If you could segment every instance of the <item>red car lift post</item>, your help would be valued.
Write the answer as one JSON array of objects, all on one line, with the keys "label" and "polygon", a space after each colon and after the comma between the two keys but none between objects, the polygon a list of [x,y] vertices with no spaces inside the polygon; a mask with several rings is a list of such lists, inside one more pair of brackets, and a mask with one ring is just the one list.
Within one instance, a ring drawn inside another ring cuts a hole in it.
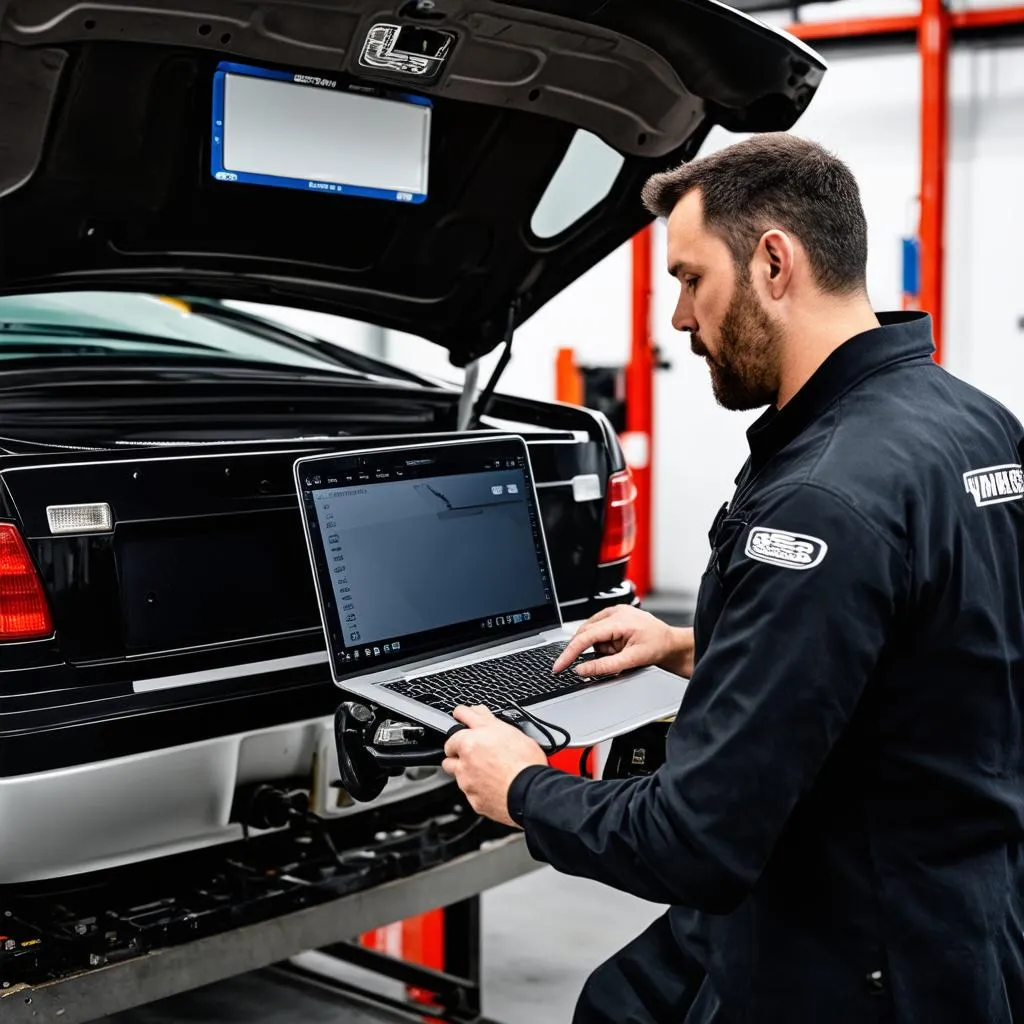
[{"label": "red car lift post", "polygon": [[[652,505],[652,461],[654,442],[654,374],[656,363],[650,328],[652,296],[653,231],[647,226],[631,240],[631,322],[630,355],[625,372],[625,430],[621,438],[624,454],[632,475],[635,488],[636,539],[629,561],[629,575],[641,599],[651,590]],[[573,348],[560,348],[556,357],[556,400],[579,405],[585,404],[583,384]]]},{"label": "red car lift post", "polygon": [[626,372],[626,431],[623,437],[623,448],[632,473],[636,491],[635,505],[637,529],[635,546],[629,562],[629,572],[641,600],[650,592],[652,581],[651,568],[653,491],[652,470],[654,443],[654,374],[656,361],[652,347],[651,332],[653,233],[651,227],[646,227],[632,238],[631,341],[630,357]]},{"label": "red car lift post", "polygon": [[[454,975],[478,978],[480,973],[478,940],[481,926],[480,896],[476,896],[444,909],[436,909],[420,915],[377,928],[360,936],[359,944],[373,952],[392,956],[409,964]],[[595,767],[594,748],[582,750],[570,748],[550,757],[549,764],[570,774],[583,774],[593,778]],[[426,1004],[433,1002],[430,990],[407,984],[406,990],[409,1000]]]},{"label": "red car lift post", "polygon": [[920,243],[920,289],[919,308],[929,312],[933,319],[937,363],[943,360],[944,243],[949,110],[948,105],[949,52],[951,39],[996,30],[1024,27],[1024,6],[949,12],[942,0],[922,0],[921,12],[915,15],[790,24],[788,32],[816,46],[867,38],[883,39],[915,34],[921,61],[921,127],[919,235]]}]

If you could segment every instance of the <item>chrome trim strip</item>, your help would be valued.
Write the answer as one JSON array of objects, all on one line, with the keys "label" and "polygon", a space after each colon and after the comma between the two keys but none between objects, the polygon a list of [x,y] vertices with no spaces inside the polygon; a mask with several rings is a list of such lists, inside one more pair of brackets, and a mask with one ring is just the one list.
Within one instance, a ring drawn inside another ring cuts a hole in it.
[{"label": "chrome trim strip", "polygon": [[[53,631],[49,635],[41,637],[0,641],[0,645],[4,649],[19,646],[50,643],[55,640],[57,632]],[[42,666],[24,666],[12,669],[0,669],[0,672],[23,672],[54,667],[53,665],[46,665]],[[62,662],[53,663],[59,666]]]},{"label": "chrome trim strip", "polygon": [[241,458],[257,455],[287,455],[309,451],[302,448],[288,448],[281,450],[264,450],[257,452],[235,452],[225,456],[224,452],[201,454],[195,453],[186,455],[166,456],[159,456],[143,459],[110,459],[53,463],[38,463],[27,466],[17,466],[5,467],[0,471],[0,475],[10,473],[58,468],[98,466],[99,465],[111,465],[128,467],[151,464],[157,462],[203,459],[222,459],[226,457]]},{"label": "chrome trim strip", "polygon": [[531,441],[527,435],[519,435],[531,445],[556,444],[577,444],[589,442],[590,438],[585,432],[573,430],[565,432],[574,434],[572,439],[539,439]]},{"label": "chrome trim strip", "polygon": [[312,666],[329,662],[326,651],[281,658],[160,677],[155,677],[132,681],[133,693],[143,693],[245,677]]},{"label": "chrome trim strip", "polygon": [[193,652],[215,651],[220,649],[233,648],[243,644],[267,641],[283,638],[296,638],[304,636],[322,636],[322,628],[318,625],[293,630],[238,637],[221,641],[214,641],[203,644],[165,648],[137,653],[129,653],[124,656],[126,660],[136,662]]},{"label": "chrome trim strip", "polygon": [[[322,458],[353,454],[365,454],[405,447],[464,443],[474,440],[499,440],[512,436],[524,441],[527,445],[542,444],[578,444],[577,440],[538,440],[530,441],[527,437],[502,431],[493,431],[477,438],[470,434],[445,440],[423,440],[425,434],[413,434],[375,435],[395,444],[380,448],[338,449],[326,453],[310,454],[309,446],[300,448],[266,449],[255,452],[215,452],[160,456],[141,459],[120,459],[114,458],[55,463],[36,463],[25,466],[12,466],[0,468],[0,474],[44,469],[106,465],[122,465],[126,467],[138,464],[145,465],[157,462],[216,458],[287,455],[292,454],[313,458]],[[257,444],[269,443],[262,441],[222,442],[227,445],[252,443]],[[83,449],[95,451],[114,451],[107,449]],[[374,438],[360,438],[362,444]],[[19,458],[38,453],[22,453]],[[121,451],[134,451],[134,449],[121,449]]]}]

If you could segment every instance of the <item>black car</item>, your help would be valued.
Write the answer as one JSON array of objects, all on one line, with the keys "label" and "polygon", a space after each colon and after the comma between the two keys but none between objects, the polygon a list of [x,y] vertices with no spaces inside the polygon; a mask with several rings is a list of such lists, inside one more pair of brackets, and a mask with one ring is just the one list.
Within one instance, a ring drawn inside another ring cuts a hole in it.
[{"label": "black car", "polygon": [[[509,429],[528,438],[564,618],[581,619],[607,604],[635,599],[626,569],[632,542],[631,484],[620,447],[605,417],[590,410],[502,395],[489,380],[468,393],[285,327],[234,302],[299,307],[401,330],[443,346],[460,368],[513,341],[516,327],[649,221],[638,194],[647,175],[695,155],[713,124],[739,131],[787,130],[817,90],[824,66],[803,44],[711,0],[527,0],[415,0],[384,5],[357,0],[208,0],[206,4],[0,0],[0,884],[52,878],[229,841],[240,834],[230,810],[237,788],[264,780],[305,779],[314,810],[326,817],[360,813],[337,787],[330,720],[341,695],[331,682],[290,469],[298,454]],[[553,187],[572,196],[571,152],[591,139],[616,158],[606,193],[562,224],[536,215]],[[444,782],[429,770],[392,781],[380,801],[409,799]]]}]

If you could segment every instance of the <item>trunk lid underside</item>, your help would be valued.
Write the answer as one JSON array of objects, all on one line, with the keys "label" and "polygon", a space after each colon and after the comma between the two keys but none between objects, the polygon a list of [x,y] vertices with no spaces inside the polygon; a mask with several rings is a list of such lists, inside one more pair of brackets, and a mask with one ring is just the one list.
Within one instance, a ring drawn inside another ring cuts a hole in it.
[{"label": "trunk lid underside", "polygon": [[[650,220],[638,198],[646,176],[693,155],[714,123],[739,131],[786,130],[796,121],[818,87],[825,65],[804,44],[711,0],[606,0],[582,5],[560,0],[500,3],[489,0],[437,0],[428,11],[411,2],[396,8],[373,0],[183,0],[169,5],[55,0],[0,0],[0,292],[92,287],[120,287],[296,304],[418,334],[447,348],[460,366],[497,346],[511,317],[519,324]],[[217,181],[211,172],[213,82],[221,60],[295,72],[337,88],[397,88],[412,91],[433,103],[428,198],[418,205]],[[579,129],[591,133],[623,158],[605,198],[553,238],[534,235],[531,219]],[[434,75],[422,78],[360,62],[372,30],[388,24],[452,41]]]}]

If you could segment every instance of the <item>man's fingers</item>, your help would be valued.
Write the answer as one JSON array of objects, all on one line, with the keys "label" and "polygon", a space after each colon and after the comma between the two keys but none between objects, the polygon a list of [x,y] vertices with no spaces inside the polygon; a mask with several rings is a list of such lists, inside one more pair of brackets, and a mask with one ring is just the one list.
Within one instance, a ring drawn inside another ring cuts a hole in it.
[{"label": "man's fingers", "polygon": [[455,719],[471,728],[493,723],[495,717],[488,707],[481,705],[470,707],[460,705],[453,710],[452,714]]},{"label": "man's fingers", "polygon": [[584,626],[570,641],[552,667],[552,672],[556,674],[565,670],[585,651],[591,647],[597,641],[594,636],[594,631],[600,627],[588,627]]},{"label": "man's fingers", "polygon": [[598,675],[612,675],[637,666],[641,663],[641,659],[637,658],[636,653],[627,648],[621,652],[603,657],[598,657],[584,662],[575,669],[575,673],[582,677],[588,677]]},{"label": "man's fingers", "polygon": [[460,756],[463,737],[466,730],[459,730],[447,739],[444,746],[444,752],[447,758],[456,759]]},{"label": "man's fingers", "polygon": [[556,660],[552,668],[553,673],[561,672],[570,666],[583,652],[591,647],[599,638],[604,639],[608,638],[600,635],[604,628],[599,625],[590,626],[584,623],[573,637],[562,653]]},{"label": "man's fingers", "polygon": [[581,624],[569,645],[556,661],[553,667],[555,673],[563,670],[574,661],[576,657],[590,646],[592,641],[586,638],[601,634],[595,634],[595,627],[616,613],[618,609],[614,606],[600,610]]},{"label": "man's fingers", "polygon": [[609,643],[621,638],[621,632],[612,622],[602,622],[591,626],[583,625],[553,665],[553,672],[558,673],[569,667],[583,652],[598,644]]},{"label": "man's fingers", "polygon": [[449,776],[455,777],[457,771],[458,759],[454,757],[447,757],[442,761],[441,766],[442,770]]}]

